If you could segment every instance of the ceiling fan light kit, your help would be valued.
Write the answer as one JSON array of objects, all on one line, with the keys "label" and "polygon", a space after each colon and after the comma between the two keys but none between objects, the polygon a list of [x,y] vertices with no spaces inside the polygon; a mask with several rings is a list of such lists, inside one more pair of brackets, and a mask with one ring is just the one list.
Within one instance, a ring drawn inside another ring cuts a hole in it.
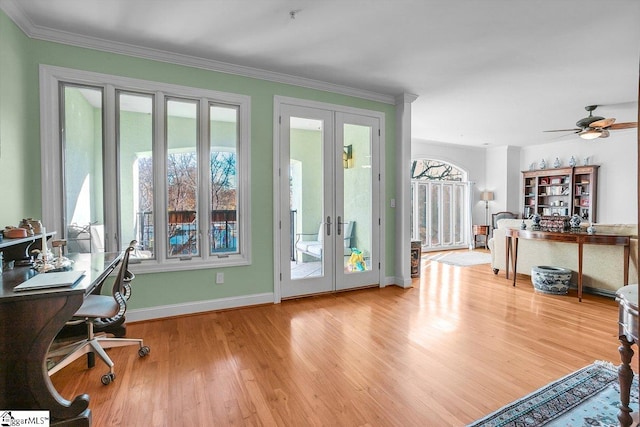
[{"label": "ceiling fan light kit", "polygon": [[577,134],[583,139],[590,140],[595,139],[601,137],[602,133],[603,133],[601,129],[593,128],[587,128],[587,129],[580,132]]}]

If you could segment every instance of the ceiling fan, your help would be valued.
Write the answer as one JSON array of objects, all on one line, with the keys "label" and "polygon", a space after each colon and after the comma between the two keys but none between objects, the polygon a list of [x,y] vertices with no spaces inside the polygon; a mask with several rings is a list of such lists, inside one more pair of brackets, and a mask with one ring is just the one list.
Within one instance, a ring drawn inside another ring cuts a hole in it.
[{"label": "ceiling fan", "polygon": [[571,129],[553,130],[543,131],[546,132],[572,132],[579,135],[581,138],[586,139],[607,138],[610,134],[609,130],[615,130],[637,128],[638,123],[636,122],[615,123],[615,118],[606,118],[593,115],[593,112],[599,105],[590,105],[585,107],[585,110],[589,112],[588,116],[577,121],[576,124],[577,128]]}]

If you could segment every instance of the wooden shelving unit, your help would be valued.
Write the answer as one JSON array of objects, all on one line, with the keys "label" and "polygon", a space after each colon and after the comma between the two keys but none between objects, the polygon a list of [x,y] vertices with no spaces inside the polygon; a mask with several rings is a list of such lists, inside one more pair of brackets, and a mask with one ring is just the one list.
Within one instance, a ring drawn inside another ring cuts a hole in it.
[{"label": "wooden shelving unit", "polygon": [[586,221],[595,222],[597,209],[597,174],[599,166],[594,165],[570,167],[529,171],[523,171],[523,216],[528,218],[535,213],[545,216],[569,216],[577,214]]},{"label": "wooden shelving unit", "polygon": [[592,166],[583,166],[574,168],[574,193],[573,214],[577,214],[586,221],[596,222],[597,202],[597,176],[598,166],[594,165]]}]

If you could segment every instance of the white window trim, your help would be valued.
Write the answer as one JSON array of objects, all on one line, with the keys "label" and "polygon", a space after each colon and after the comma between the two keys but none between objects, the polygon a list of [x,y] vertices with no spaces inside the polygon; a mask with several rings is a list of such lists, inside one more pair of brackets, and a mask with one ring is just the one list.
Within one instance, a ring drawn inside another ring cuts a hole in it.
[{"label": "white window trim", "polygon": [[[247,265],[251,264],[251,200],[250,193],[251,171],[250,156],[251,100],[250,96],[229,93],[178,85],[150,81],[41,64],[39,68],[40,99],[41,159],[42,217],[43,223],[49,230],[56,230],[61,238],[60,230],[64,230],[63,218],[62,157],[59,129],[59,82],[65,82],[105,87],[114,86],[122,89],[204,99],[213,99],[217,102],[238,105],[240,122],[238,152],[238,224],[241,230],[238,244],[242,251],[238,254],[226,254],[221,257],[210,255],[204,250],[201,257],[194,257],[190,260],[170,259],[162,252],[164,247],[156,249],[156,259],[146,260],[131,267],[136,272],[179,271],[220,267]],[[109,250],[117,250],[114,246],[116,235],[105,236],[105,247]],[[105,111],[105,123],[115,123],[115,111]],[[117,203],[112,203],[104,209],[117,209]],[[117,224],[109,224],[111,230],[117,230]],[[165,178],[155,176],[157,181]],[[158,135],[158,127],[153,131]],[[113,217],[117,219],[117,211]]]}]

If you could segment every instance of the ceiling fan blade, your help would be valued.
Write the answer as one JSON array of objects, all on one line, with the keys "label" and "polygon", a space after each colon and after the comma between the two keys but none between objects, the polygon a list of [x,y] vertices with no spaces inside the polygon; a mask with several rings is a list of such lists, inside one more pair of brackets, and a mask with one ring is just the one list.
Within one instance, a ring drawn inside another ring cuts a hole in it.
[{"label": "ceiling fan blade", "polygon": [[572,132],[576,133],[582,131],[582,129],[578,128],[573,128],[575,129],[570,129],[552,130],[547,130],[542,132]]},{"label": "ceiling fan blade", "polygon": [[590,123],[589,127],[598,128],[605,128],[610,126],[614,124],[615,120],[615,118],[607,118],[609,119],[604,119],[600,120]]},{"label": "ceiling fan blade", "polygon": [[628,129],[635,128],[639,127],[637,122],[626,122],[624,123],[617,123],[612,125],[607,129],[613,130]]}]

